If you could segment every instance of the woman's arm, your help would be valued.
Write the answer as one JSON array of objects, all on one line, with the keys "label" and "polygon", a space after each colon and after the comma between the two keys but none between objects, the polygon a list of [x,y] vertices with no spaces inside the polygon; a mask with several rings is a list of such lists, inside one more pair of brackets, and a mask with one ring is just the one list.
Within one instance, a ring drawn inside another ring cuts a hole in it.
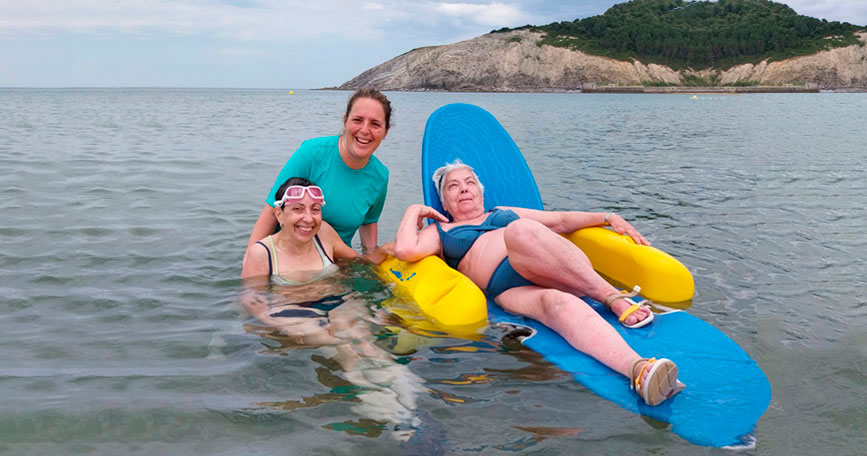
[{"label": "woman's arm", "polygon": [[267,250],[264,246],[254,243],[247,247],[247,251],[243,261],[241,276],[241,279],[258,276],[266,276],[270,273],[269,266],[269,254]]},{"label": "woman's arm", "polygon": [[[260,285],[250,284],[249,278],[244,285],[249,287],[242,291],[240,298],[241,303],[250,314],[271,328],[276,329],[284,334],[293,338],[294,343],[306,345],[324,345],[342,342],[330,334],[327,328],[320,325],[321,320],[317,318],[303,317],[274,317],[270,316],[271,308],[269,302],[268,294],[262,291]],[[268,332],[273,331],[269,328]]]},{"label": "woman's arm", "polygon": [[334,228],[329,223],[322,221],[318,235],[326,246],[331,246],[332,252],[332,256],[335,260],[339,258],[348,258],[350,259],[360,257],[359,253],[344,243]]},{"label": "woman's arm", "polygon": [[378,226],[377,224],[383,210],[387,194],[388,186],[388,169],[383,167],[385,174],[382,180],[373,178],[376,182],[369,180],[363,185],[367,186],[373,184],[380,186],[380,190],[375,201],[368,209],[363,219],[359,228],[359,233],[361,240],[363,253],[373,251],[378,246]]},{"label": "woman's arm", "polygon": [[362,225],[359,228],[359,233],[361,240],[363,252],[373,251],[377,247],[378,239],[378,227],[376,222],[368,224]]},{"label": "woman's arm", "polygon": [[402,261],[414,262],[430,255],[439,254],[441,247],[439,233],[432,224],[422,230],[424,218],[430,218],[444,222],[448,222],[447,218],[432,208],[419,204],[415,204],[408,207],[399,225],[394,245],[395,256]]},{"label": "woman's arm", "polygon": [[558,234],[570,233],[583,228],[597,226],[611,226],[613,230],[619,234],[625,234],[629,236],[639,245],[650,245],[650,242],[622,217],[612,212],[607,213],[601,212],[546,211],[542,211],[522,208],[507,207],[522,217],[538,221]]},{"label": "woman's arm", "polygon": [[604,217],[605,213],[551,211],[537,210],[515,207],[500,207],[503,209],[508,209],[513,211],[521,217],[537,221],[559,234],[572,232],[579,229],[594,226],[601,226],[605,225]]}]

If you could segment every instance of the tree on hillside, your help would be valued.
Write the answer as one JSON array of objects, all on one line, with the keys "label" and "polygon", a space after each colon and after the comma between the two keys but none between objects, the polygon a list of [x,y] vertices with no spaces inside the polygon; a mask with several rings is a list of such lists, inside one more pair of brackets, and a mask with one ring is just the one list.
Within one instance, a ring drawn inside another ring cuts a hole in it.
[{"label": "tree on hillside", "polygon": [[663,63],[673,67],[691,67],[695,68],[718,67],[725,68],[740,62],[787,58],[814,53],[827,48],[855,44],[859,42],[854,32],[862,28],[848,23],[832,22],[799,15],[788,6],[768,0],[721,0],[715,1],[657,0],[634,0],[614,5],[602,15],[568,22],[558,22],[539,27],[528,26],[522,27],[545,32],[545,38],[539,43],[571,48],[594,54],[623,59],[633,58],[647,62]]}]

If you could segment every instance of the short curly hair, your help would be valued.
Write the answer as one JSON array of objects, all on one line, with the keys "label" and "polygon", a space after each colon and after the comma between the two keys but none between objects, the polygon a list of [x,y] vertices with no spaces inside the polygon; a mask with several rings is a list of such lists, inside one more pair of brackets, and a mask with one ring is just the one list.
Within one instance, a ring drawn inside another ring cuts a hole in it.
[{"label": "short curly hair", "polygon": [[451,172],[460,168],[467,168],[473,173],[481,193],[484,194],[484,186],[472,167],[466,164],[459,159],[458,159],[441,167],[434,171],[432,178],[436,188],[440,200],[442,200],[442,194],[445,177]]}]

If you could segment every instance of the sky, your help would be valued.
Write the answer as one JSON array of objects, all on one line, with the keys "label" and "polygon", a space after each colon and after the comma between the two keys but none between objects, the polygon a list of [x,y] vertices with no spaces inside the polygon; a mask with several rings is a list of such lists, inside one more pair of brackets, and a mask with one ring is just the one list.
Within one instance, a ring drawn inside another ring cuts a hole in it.
[{"label": "sky", "polygon": [[[340,85],[368,69],[415,48],[455,43],[504,27],[545,24],[599,15],[619,1],[613,0],[301,0],[0,0],[0,87],[195,87],[308,89]],[[867,26],[867,0],[782,0],[800,14]]]}]

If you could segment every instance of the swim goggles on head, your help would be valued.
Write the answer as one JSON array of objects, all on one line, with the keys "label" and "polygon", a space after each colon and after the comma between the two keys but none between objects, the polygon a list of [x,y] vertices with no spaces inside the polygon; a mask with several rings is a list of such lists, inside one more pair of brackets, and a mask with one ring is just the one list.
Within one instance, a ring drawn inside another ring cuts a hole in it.
[{"label": "swim goggles on head", "polygon": [[275,207],[281,207],[288,201],[297,200],[303,198],[305,192],[309,193],[310,197],[318,202],[323,206],[325,205],[324,194],[321,188],[315,185],[307,186],[302,186],[294,185],[287,188],[282,198],[275,201]]}]

